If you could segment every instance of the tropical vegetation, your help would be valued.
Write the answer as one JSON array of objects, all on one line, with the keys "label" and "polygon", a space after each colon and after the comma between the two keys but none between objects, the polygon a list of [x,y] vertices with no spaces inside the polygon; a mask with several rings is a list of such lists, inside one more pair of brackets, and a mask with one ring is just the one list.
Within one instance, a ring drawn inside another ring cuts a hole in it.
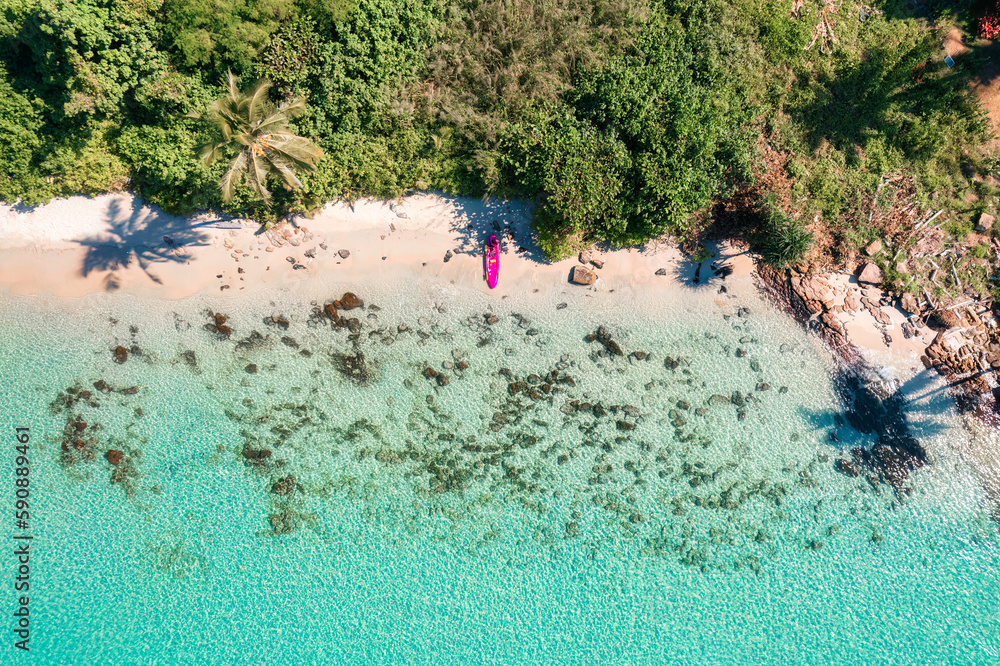
[{"label": "tropical vegetation", "polygon": [[199,152],[200,159],[209,166],[232,149],[234,144],[239,147],[219,182],[221,196],[224,204],[232,203],[237,185],[246,183],[254,195],[267,205],[271,200],[271,193],[267,187],[268,178],[281,178],[287,190],[298,190],[304,187],[297,173],[307,170],[315,170],[317,162],[324,153],[307,139],[289,132],[288,126],[290,119],[305,112],[305,99],[295,96],[285,100],[275,107],[267,96],[272,83],[266,80],[259,81],[249,89],[240,90],[236,77],[227,70],[227,94],[210,105],[207,115],[219,130],[219,136],[202,146]]},{"label": "tropical vegetation", "polygon": [[[0,200],[37,204],[58,196],[129,188],[172,213],[217,208],[265,222],[339,198],[390,197],[425,188],[472,196],[513,196],[534,199],[538,242],[550,257],[561,257],[595,241],[627,246],[667,233],[689,243],[711,233],[726,202],[747,200],[743,216],[730,217],[725,231],[761,243],[779,263],[794,262],[811,247],[841,259],[886,231],[867,211],[885,179],[905,173],[923,206],[947,209],[947,228],[960,235],[978,214],[994,207],[998,164],[989,142],[990,128],[967,85],[988,60],[992,44],[975,36],[979,18],[970,2],[874,0],[852,4],[821,0],[285,0],[0,0]],[[947,67],[941,40],[954,29],[965,35],[969,53]]]}]

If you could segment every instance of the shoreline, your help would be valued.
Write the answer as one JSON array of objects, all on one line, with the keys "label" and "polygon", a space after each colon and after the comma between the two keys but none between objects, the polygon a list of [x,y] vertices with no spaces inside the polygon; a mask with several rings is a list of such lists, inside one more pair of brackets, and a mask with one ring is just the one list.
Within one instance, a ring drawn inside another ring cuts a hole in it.
[{"label": "shoreline", "polygon": [[[203,291],[236,293],[263,284],[292,288],[311,278],[353,282],[392,276],[453,282],[490,292],[482,278],[481,249],[495,225],[503,230],[500,285],[492,292],[501,297],[528,288],[567,284],[574,258],[549,264],[531,239],[529,203],[494,200],[486,202],[421,193],[407,198],[403,204],[370,200],[329,204],[311,220],[297,218],[264,232],[255,223],[243,223],[240,229],[212,229],[210,219],[167,215],[126,193],[93,198],[76,197],[23,211],[14,206],[0,205],[0,288],[17,295],[36,294],[71,297],[102,291],[122,291],[155,298],[178,299]],[[686,260],[675,247],[652,243],[642,248],[594,253],[594,258],[606,260],[606,267],[595,270],[600,280],[591,288],[599,292],[622,287],[641,287],[683,282]],[[749,257],[734,258],[736,273],[747,276],[753,269]],[[667,275],[654,275],[658,269],[666,269]]]},{"label": "shoreline", "polygon": [[[392,278],[457,284],[501,297],[530,290],[556,287],[590,291],[594,296],[625,288],[643,292],[696,286],[696,274],[712,280],[712,268],[725,264],[736,279],[757,275],[755,260],[736,243],[725,241],[713,245],[713,256],[699,267],[671,243],[654,240],[644,246],[614,250],[594,249],[591,254],[602,266],[589,265],[599,280],[592,286],[571,285],[570,276],[578,258],[549,263],[532,240],[530,202],[468,199],[425,193],[413,195],[399,202],[360,200],[353,205],[331,202],[311,220],[299,217],[264,231],[256,223],[242,222],[239,229],[220,229],[206,226],[222,220],[204,215],[184,217],[166,214],[125,192],[92,198],[74,197],[25,210],[20,206],[0,204],[0,288],[16,295],[43,294],[73,298],[96,292],[122,292],[174,301],[200,292],[232,295],[263,285],[293,289],[315,279],[336,283],[355,283]],[[907,316],[899,309],[885,304],[884,294],[845,275],[827,276],[836,291],[844,333],[875,364],[919,370],[921,356],[934,337],[925,327],[910,339],[894,333],[886,344],[873,313],[862,307],[848,310],[841,306],[849,294],[857,301],[870,294],[891,330],[898,333]],[[489,234],[502,230],[501,278],[496,290],[488,290],[483,275],[481,250]]]},{"label": "shoreline", "polygon": [[[93,198],[73,197],[25,211],[16,206],[0,205],[0,289],[14,295],[37,295],[76,299],[95,293],[120,293],[160,300],[176,300],[203,294],[213,298],[247,296],[252,289],[285,291],[329,302],[346,288],[362,291],[372,283],[455,285],[495,299],[554,289],[603,300],[629,298],[642,303],[685,288],[727,291],[725,276],[748,285],[811,332],[830,352],[840,378],[850,375],[851,388],[839,387],[847,411],[859,398],[887,406],[904,438],[888,438],[883,448],[907,453],[881,461],[852,452],[851,466],[904,490],[907,475],[927,462],[924,451],[909,434],[900,403],[920,397],[943,380],[965,430],[974,433],[978,422],[986,432],[996,427],[982,410],[974,385],[955,382],[944,365],[928,363],[925,355],[941,336],[925,326],[914,327],[891,295],[846,273],[802,275],[763,268],[737,243],[723,241],[710,246],[713,256],[698,265],[668,241],[652,241],[645,246],[612,250],[592,248],[589,256],[548,263],[531,237],[531,204],[519,201],[473,200],[423,193],[395,202],[372,200],[328,204],[314,219],[294,218],[265,231],[254,222],[236,221],[240,228],[214,228],[212,224],[236,225],[204,215],[185,217],[168,215],[126,192]],[[973,464],[989,497],[1000,507],[1000,453],[986,435],[960,453]],[[502,236],[501,277],[495,291],[486,286],[481,250],[491,232]],[[570,277],[583,258],[597,260],[589,265],[599,279],[590,286],[575,285]],[[882,383],[893,386],[899,397],[872,394],[870,387]]]}]

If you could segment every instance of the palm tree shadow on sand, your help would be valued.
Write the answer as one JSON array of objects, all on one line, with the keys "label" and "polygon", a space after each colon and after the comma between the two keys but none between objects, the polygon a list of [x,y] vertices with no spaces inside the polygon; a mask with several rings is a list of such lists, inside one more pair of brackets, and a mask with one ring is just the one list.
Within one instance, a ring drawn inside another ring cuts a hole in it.
[{"label": "palm tree shadow on sand", "polygon": [[127,268],[135,261],[146,275],[156,284],[163,284],[162,280],[152,269],[158,263],[184,263],[193,258],[187,248],[208,245],[208,236],[184,218],[165,214],[154,208],[144,206],[135,198],[126,207],[117,199],[110,202],[107,214],[109,226],[106,232],[99,236],[93,236],[77,241],[86,251],[81,270],[82,277],[86,277],[93,272],[105,272],[105,291],[116,291],[121,285],[119,272]]}]

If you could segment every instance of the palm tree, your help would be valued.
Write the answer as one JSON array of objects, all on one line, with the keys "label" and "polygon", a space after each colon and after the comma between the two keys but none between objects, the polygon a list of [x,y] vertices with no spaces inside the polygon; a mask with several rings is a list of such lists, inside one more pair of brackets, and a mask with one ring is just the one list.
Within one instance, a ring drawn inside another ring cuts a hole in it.
[{"label": "palm tree", "polygon": [[292,98],[275,107],[266,96],[272,82],[264,80],[245,90],[238,89],[238,79],[228,70],[228,93],[209,107],[207,116],[221,129],[222,141],[207,144],[200,149],[199,158],[210,165],[224,154],[233,143],[242,146],[239,153],[230,161],[229,168],[219,181],[222,197],[227,204],[232,201],[235,183],[243,181],[266,203],[270,202],[271,194],[266,185],[267,178],[273,175],[281,178],[288,189],[297,189],[303,186],[295,172],[302,170],[314,170],[323,151],[307,139],[291,133],[287,127],[289,119],[305,111],[305,101],[301,98]]}]

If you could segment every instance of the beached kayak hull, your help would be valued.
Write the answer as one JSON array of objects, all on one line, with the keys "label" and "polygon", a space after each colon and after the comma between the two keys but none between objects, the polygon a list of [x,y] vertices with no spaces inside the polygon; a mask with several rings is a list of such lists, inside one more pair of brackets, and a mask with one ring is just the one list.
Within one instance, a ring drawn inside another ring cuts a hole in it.
[{"label": "beached kayak hull", "polygon": [[499,256],[500,252],[499,243],[495,235],[491,234],[489,241],[486,246],[484,254],[484,269],[488,285],[492,289],[497,286],[499,275]]}]

